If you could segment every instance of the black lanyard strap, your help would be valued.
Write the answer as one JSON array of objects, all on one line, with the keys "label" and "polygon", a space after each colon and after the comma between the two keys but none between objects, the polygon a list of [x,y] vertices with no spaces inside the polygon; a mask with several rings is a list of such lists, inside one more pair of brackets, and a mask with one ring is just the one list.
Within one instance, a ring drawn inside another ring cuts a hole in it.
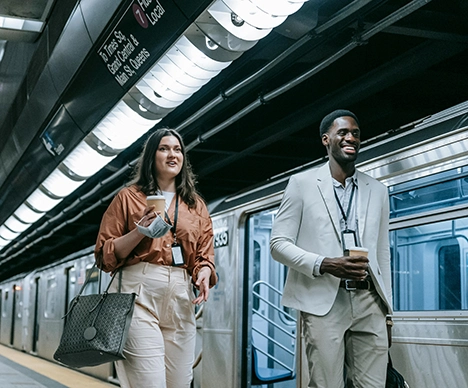
[{"label": "black lanyard strap", "polygon": [[169,216],[165,210],[165,213],[166,219],[169,224],[172,225],[171,230],[174,236],[174,243],[176,243],[176,231],[178,216],[179,198],[177,194],[176,195],[175,209],[174,218],[174,222],[172,223]]},{"label": "black lanyard strap", "polygon": [[348,229],[348,219],[350,212],[352,204],[354,194],[355,190],[355,184],[353,180],[352,185],[353,185],[348,205],[346,213],[345,212],[337,194],[335,188],[334,189],[334,194],[340,210],[344,221],[346,230]]}]

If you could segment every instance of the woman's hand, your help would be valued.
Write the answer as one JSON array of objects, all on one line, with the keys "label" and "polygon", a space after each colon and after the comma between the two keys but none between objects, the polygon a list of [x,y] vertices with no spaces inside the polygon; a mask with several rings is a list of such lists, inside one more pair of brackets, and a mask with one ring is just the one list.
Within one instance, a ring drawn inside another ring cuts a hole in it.
[{"label": "woman's hand", "polygon": [[199,291],[199,294],[197,298],[193,300],[192,304],[199,304],[203,302],[208,300],[209,292],[209,285],[211,274],[211,269],[208,267],[204,267],[202,268],[201,268],[197,275],[197,280],[195,284],[195,285]]},{"label": "woman's hand", "polygon": [[155,212],[154,210],[155,206],[150,206],[146,208],[145,209],[143,217],[138,221],[139,226],[148,227],[154,220],[160,212]]},{"label": "woman's hand", "polygon": [[[141,241],[145,236],[139,232],[136,227],[126,234],[114,239],[114,251],[115,255],[118,259],[122,260],[128,257],[133,250]],[[157,215],[154,211],[154,205],[149,207],[145,208],[144,214],[142,218],[137,222],[142,226],[146,227],[150,225],[156,217]]]}]

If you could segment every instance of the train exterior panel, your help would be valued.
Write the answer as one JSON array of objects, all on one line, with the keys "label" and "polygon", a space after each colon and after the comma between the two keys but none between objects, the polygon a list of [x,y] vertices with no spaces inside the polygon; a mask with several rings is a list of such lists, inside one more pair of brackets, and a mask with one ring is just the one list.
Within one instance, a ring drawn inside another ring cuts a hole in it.
[{"label": "train exterior panel", "polygon": [[[409,129],[363,143],[358,168],[388,185],[390,201],[390,233],[394,310],[393,344],[391,350],[394,365],[405,377],[410,387],[468,387],[468,228],[468,102],[421,121]],[[210,205],[215,237],[215,256],[219,281],[211,291],[210,300],[197,311],[197,355],[194,367],[194,388],[248,388],[254,386],[282,388],[305,388],[308,380],[300,323],[297,311],[283,307],[280,301],[288,269],[271,258],[269,248],[271,228],[290,174],[306,168],[316,168],[326,161],[318,160],[263,184]],[[63,329],[62,316],[66,313],[69,302],[78,292],[95,260],[91,247],[48,266],[13,278],[0,284],[0,343],[51,360]],[[83,372],[117,383],[113,365],[107,364],[91,368],[82,368]],[[84,293],[98,292],[99,277],[95,275]],[[101,290],[107,283],[110,277],[104,274]]]}]

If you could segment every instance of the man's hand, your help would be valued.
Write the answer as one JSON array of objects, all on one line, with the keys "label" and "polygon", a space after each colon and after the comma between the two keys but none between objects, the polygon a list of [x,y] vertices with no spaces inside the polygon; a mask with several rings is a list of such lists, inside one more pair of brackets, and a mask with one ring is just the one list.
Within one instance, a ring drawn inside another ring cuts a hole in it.
[{"label": "man's hand", "polygon": [[344,279],[363,280],[367,277],[368,273],[369,261],[367,257],[363,256],[342,256],[344,257],[330,258],[325,257],[321,264],[320,271],[322,273],[329,273],[334,276]]}]

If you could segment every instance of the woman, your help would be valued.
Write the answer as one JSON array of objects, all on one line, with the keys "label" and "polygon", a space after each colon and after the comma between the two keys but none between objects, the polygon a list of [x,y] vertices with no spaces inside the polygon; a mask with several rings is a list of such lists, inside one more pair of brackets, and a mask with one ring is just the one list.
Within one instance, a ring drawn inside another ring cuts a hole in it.
[{"label": "woman", "polygon": [[[138,295],[131,326],[124,351],[127,360],[117,362],[116,367],[121,387],[126,388],[156,387],[179,388],[191,386],[196,330],[194,306],[208,299],[210,287],[216,285],[212,223],[206,205],[196,192],[194,179],[181,136],[173,129],[159,129],[148,138],[138,162],[132,182],[118,193],[103,216],[95,249],[95,256],[99,267],[106,272],[113,272],[122,266],[122,292],[134,292]],[[136,224],[147,228],[159,215],[172,226],[170,231],[158,238],[147,237],[136,228]],[[146,207],[146,196],[162,193],[166,199],[166,214],[157,214],[152,206]],[[174,265],[173,252],[182,252],[182,262]],[[193,293],[193,283],[200,292],[197,298]],[[115,290],[118,282],[114,281],[111,287]]]}]

